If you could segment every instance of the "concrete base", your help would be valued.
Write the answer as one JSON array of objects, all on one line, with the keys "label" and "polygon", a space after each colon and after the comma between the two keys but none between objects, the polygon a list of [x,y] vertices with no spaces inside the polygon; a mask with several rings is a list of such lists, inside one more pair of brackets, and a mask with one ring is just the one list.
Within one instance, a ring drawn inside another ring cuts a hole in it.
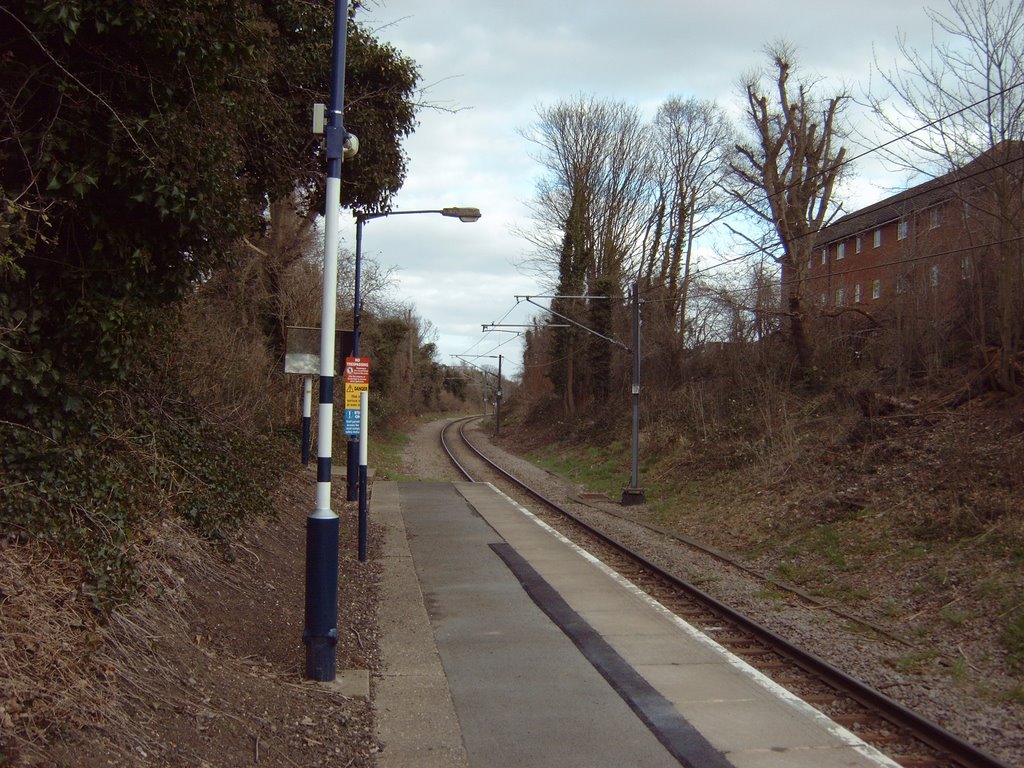
[{"label": "concrete base", "polygon": [[628,506],[643,504],[646,502],[645,491],[643,488],[635,488],[627,487],[622,490],[621,505]]},{"label": "concrete base", "polygon": [[369,671],[365,669],[351,669],[339,671],[336,675],[335,680],[321,684],[349,698],[369,698],[370,692],[370,684]]}]

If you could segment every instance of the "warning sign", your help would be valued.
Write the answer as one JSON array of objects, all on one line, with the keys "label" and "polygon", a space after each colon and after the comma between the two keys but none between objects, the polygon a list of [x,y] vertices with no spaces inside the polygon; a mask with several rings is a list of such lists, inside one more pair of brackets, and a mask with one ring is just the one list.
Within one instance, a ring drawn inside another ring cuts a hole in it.
[{"label": "warning sign", "polygon": [[354,409],[345,408],[344,413],[344,434],[349,435],[360,435],[360,411],[358,408]]},{"label": "warning sign", "polygon": [[345,409],[358,409],[360,406],[360,392],[368,392],[369,388],[369,384],[345,383]]},{"label": "warning sign", "polygon": [[347,357],[345,361],[344,376],[345,435],[358,435],[360,431],[360,393],[369,391],[369,358]]},{"label": "warning sign", "polygon": [[345,363],[344,380],[346,384],[369,384],[369,366],[370,362],[368,358],[347,357]]}]

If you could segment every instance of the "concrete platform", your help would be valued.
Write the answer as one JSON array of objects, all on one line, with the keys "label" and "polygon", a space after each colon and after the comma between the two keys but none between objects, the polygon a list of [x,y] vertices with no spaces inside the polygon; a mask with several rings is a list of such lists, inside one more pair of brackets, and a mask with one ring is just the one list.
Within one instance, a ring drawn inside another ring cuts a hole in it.
[{"label": "concrete platform", "polygon": [[377,763],[388,768],[447,766],[700,766],[704,768],[861,767],[897,765],[763,676],[568,541],[487,483],[375,483],[370,513],[386,530],[383,595],[380,616],[385,670],[374,682],[379,736],[384,746]]}]

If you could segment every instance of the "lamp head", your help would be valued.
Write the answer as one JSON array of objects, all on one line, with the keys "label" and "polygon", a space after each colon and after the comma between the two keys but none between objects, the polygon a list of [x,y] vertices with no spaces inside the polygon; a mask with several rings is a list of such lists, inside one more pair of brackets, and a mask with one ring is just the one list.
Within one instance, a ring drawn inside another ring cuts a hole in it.
[{"label": "lamp head", "polygon": [[350,159],[356,155],[359,149],[359,139],[353,134],[347,133],[343,143],[342,151],[343,153],[343,159],[347,160]]},{"label": "lamp head", "polygon": [[448,207],[441,210],[443,216],[458,218],[460,221],[468,223],[475,222],[480,219],[482,214],[478,208],[468,207]]}]

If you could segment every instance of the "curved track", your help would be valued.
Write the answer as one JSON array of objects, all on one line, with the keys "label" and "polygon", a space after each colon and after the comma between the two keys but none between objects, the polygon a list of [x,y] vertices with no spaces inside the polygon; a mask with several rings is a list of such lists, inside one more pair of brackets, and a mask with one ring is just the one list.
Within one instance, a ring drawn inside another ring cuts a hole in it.
[{"label": "curved track", "polygon": [[[853,729],[865,740],[907,767],[1011,768],[881,693],[867,686],[820,658],[803,650],[693,585],[675,576],[542,494],[487,457],[470,442],[465,434],[465,425],[477,416],[452,421],[441,430],[441,447],[461,475],[471,482],[480,482],[463,463],[457,461],[447,436],[449,430],[458,424],[459,440],[485,468],[484,472],[493,472],[530,496],[616,555],[616,567],[623,571],[623,558],[632,578],[660,584],[658,599],[672,602],[671,608],[689,620],[694,614],[694,603],[702,611],[711,613],[718,623],[727,624],[727,631],[714,634],[716,640],[787,687],[807,687],[807,681],[793,679],[792,666],[824,685],[826,691],[802,695],[808,702],[825,710],[834,720]],[[692,605],[684,606],[670,598],[682,594]],[[786,660],[781,666],[775,659]]]}]

